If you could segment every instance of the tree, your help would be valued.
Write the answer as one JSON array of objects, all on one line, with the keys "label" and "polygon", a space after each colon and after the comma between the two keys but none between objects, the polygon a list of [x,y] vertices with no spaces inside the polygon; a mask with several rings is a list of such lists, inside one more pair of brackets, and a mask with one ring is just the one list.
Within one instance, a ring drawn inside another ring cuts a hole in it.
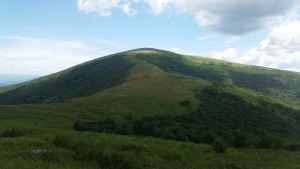
[{"label": "tree", "polygon": [[238,134],[236,135],[235,135],[232,143],[233,147],[238,148],[242,148],[247,146],[247,138],[242,134]]},{"label": "tree", "polygon": [[215,140],[212,146],[213,150],[217,153],[225,153],[227,149],[227,146],[224,140],[220,138],[219,138]]},{"label": "tree", "polygon": [[216,135],[211,132],[207,132],[204,134],[203,141],[205,143],[210,144],[214,142],[215,140]]}]

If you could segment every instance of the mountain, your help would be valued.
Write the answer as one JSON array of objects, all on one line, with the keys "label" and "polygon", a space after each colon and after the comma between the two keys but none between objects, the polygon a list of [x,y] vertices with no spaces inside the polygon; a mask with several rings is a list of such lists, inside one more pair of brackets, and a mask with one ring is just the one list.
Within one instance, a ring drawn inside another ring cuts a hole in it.
[{"label": "mountain", "polygon": [[18,86],[7,91],[4,89],[0,90],[0,103],[5,104],[37,103],[48,102],[57,102],[92,94],[107,88],[120,84],[129,80],[130,71],[142,64],[147,64],[161,70],[165,73],[188,76],[222,84],[235,86],[252,90],[288,103],[294,103],[296,106],[300,101],[300,74],[295,72],[291,72],[253,66],[232,63],[228,62],[205,58],[181,55],[166,51],[145,48],[116,54],[91,61],[52,75],[41,78]]},{"label": "mountain", "polygon": [[[74,124],[74,129],[81,131],[93,131],[146,136],[151,136],[168,139],[184,141],[211,143],[217,137],[221,137],[230,145],[238,147],[252,146],[259,147],[265,147],[264,141],[268,142],[267,146],[279,147],[283,144],[297,142],[300,138],[300,77],[299,73],[233,63],[200,57],[182,55],[171,52],[156,49],[144,48],[115,54],[90,61],[60,72],[17,85],[0,88],[0,111],[9,119],[14,119],[13,123],[18,124],[15,120],[26,121],[45,126],[70,128]],[[242,138],[242,144],[236,141]]]}]

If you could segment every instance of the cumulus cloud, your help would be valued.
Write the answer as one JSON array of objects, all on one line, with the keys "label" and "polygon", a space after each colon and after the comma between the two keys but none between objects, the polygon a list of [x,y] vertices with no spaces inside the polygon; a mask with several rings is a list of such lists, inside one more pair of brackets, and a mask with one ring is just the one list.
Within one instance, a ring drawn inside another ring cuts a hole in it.
[{"label": "cumulus cloud", "polygon": [[111,14],[111,9],[114,8],[118,7],[119,3],[119,0],[78,0],[77,5],[79,9],[80,10],[86,12],[86,13],[97,12],[102,16],[110,16]]},{"label": "cumulus cloud", "polygon": [[259,45],[251,49],[244,55],[236,61],[243,63],[262,66],[281,69],[291,70],[300,72],[300,52],[299,48],[300,44],[300,21],[295,21],[288,24],[278,26],[272,29],[268,34],[266,38],[261,41]]},{"label": "cumulus cloud", "polygon": [[133,4],[129,3],[125,3],[124,5],[123,3],[123,9],[124,13],[128,15],[128,16],[132,16],[137,14],[138,12],[138,11],[130,6]]},{"label": "cumulus cloud", "polygon": [[265,1],[257,0],[249,0],[245,1],[237,0],[209,0],[211,1],[203,0],[158,0],[152,1],[148,0],[150,1],[146,1],[155,12],[163,12],[164,7],[168,5],[172,5],[178,11],[182,13],[190,13],[195,14],[195,18],[197,22],[200,26],[204,26],[209,27],[217,31],[225,34],[238,35],[242,35],[254,31],[261,29],[285,17],[288,13],[294,9],[298,2],[297,0],[269,0]]},{"label": "cumulus cloud", "polygon": [[50,39],[33,37],[13,36],[0,36],[0,41],[4,41],[6,43],[0,44],[0,64],[1,62],[0,72],[3,74],[20,74],[21,71],[22,74],[43,75],[50,74],[70,67],[78,64],[107,54],[96,48],[92,47],[89,43],[82,41],[78,40],[58,39]]},{"label": "cumulus cloud", "polygon": [[126,15],[132,16],[138,13],[137,9],[132,8],[132,4],[136,3],[142,5],[148,6],[150,13],[157,15],[169,10],[174,11],[179,14],[193,14],[197,23],[201,26],[208,27],[225,34],[236,35],[241,35],[258,30],[262,29],[271,24],[278,22],[292,13],[299,1],[295,0],[249,0],[245,1],[241,0],[171,0],[95,0],[78,0],[77,2],[79,10],[87,13],[96,12],[103,16],[112,16],[112,9],[121,9]]},{"label": "cumulus cloud", "polygon": [[220,22],[220,18],[219,16],[212,13],[208,11],[200,11],[195,14],[195,18],[199,25],[204,26],[211,26],[215,25]]},{"label": "cumulus cloud", "polygon": [[238,53],[236,49],[233,48],[229,48],[221,52],[213,52],[212,54],[212,58],[223,60],[232,61],[237,57],[237,53]]},{"label": "cumulus cloud", "polygon": [[94,12],[96,12],[101,16],[107,17],[112,15],[112,10],[115,9],[119,9],[123,10],[123,12],[129,16],[132,16],[138,13],[138,12],[136,9],[132,8],[132,4],[134,3],[138,3],[141,1],[137,0],[78,0],[77,3],[78,9],[88,14]]},{"label": "cumulus cloud", "polygon": [[144,0],[145,3],[150,7],[150,11],[151,13],[156,15],[161,13],[165,11],[167,7],[167,6],[172,4],[174,0]]}]

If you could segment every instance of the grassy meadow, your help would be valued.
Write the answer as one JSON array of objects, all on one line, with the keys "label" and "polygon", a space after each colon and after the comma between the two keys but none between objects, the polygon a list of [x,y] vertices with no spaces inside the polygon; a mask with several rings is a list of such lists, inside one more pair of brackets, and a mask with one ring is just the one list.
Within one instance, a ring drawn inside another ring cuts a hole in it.
[{"label": "grassy meadow", "polygon": [[[119,135],[83,132],[76,132],[67,130],[49,129],[31,129],[29,133],[23,136],[18,136],[11,138],[0,138],[0,145],[1,153],[0,158],[0,168],[23,169],[39,168],[56,169],[69,169],[116,168],[131,168],[135,169],[144,168],[153,168],[179,169],[183,168],[190,169],[270,169],[298,169],[300,166],[300,152],[292,152],[283,150],[243,149],[229,149],[224,153],[215,153],[212,149],[210,145],[202,144],[195,144],[188,142],[169,141],[148,137],[124,136]],[[18,157],[18,154],[26,150],[40,149],[47,150],[48,154],[34,155],[23,158]]]}]

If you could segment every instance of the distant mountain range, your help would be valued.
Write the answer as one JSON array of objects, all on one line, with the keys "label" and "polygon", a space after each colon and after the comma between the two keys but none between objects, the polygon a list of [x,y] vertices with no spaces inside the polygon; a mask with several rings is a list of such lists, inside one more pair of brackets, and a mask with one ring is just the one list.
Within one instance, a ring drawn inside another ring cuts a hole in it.
[{"label": "distant mountain range", "polygon": [[41,76],[35,75],[12,75],[4,74],[0,74],[0,87],[2,86],[6,86],[15,84],[24,82],[30,80],[40,77]]}]

